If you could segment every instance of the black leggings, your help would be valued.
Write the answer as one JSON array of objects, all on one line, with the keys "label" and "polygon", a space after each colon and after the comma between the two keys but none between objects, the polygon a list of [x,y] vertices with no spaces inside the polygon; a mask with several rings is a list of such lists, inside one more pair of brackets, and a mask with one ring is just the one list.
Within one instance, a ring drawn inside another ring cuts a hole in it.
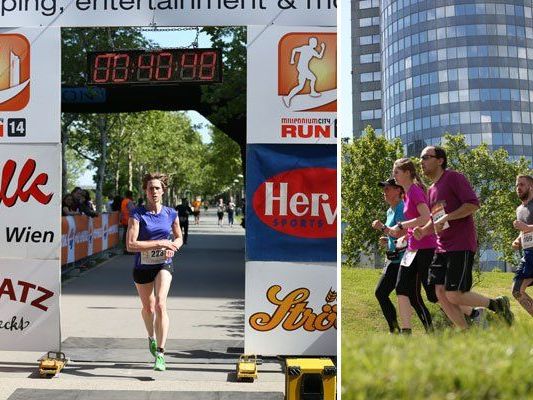
[{"label": "black leggings", "polygon": [[395,289],[399,267],[399,261],[394,263],[388,261],[377,285],[375,291],[375,295],[381,307],[384,316],[389,326],[390,332],[393,332],[399,328],[396,310],[392,302],[389,297],[393,290]]},{"label": "black leggings", "polygon": [[428,277],[429,267],[433,259],[434,253],[434,249],[419,249],[415,258],[409,267],[401,266],[398,275],[398,280],[396,286],[397,295],[403,295],[408,297],[413,308],[427,331],[432,330],[432,320],[431,315],[424,302],[421,295],[421,286],[423,285],[429,301],[435,303],[438,301],[436,294],[434,285],[428,284]]}]

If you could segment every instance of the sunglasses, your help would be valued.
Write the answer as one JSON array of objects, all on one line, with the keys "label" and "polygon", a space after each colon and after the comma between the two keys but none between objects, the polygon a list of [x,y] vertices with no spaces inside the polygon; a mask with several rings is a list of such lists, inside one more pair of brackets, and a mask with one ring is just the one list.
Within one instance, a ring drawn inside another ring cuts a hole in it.
[{"label": "sunglasses", "polygon": [[424,155],[420,157],[420,159],[425,161],[431,158],[437,158],[437,156],[433,155]]}]

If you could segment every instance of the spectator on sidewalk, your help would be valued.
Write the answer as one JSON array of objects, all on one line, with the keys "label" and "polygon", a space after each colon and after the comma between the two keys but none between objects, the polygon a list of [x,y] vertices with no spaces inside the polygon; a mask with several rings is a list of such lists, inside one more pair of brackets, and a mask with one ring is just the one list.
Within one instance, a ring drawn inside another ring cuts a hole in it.
[{"label": "spectator on sidewalk", "polygon": [[114,212],[120,212],[121,204],[123,199],[122,198],[120,195],[116,195],[113,199],[112,203],[111,204],[111,211]]},{"label": "spectator on sidewalk", "polygon": [[79,213],[75,207],[75,203],[74,198],[72,194],[67,194],[63,197],[62,202],[62,216],[77,215],[79,215]]},{"label": "spectator on sidewalk", "polygon": [[98,214],[94,205],[91,200],[89,192],[86,190],[82,190],[80,196],[80,198],[79,211],[83,214],[90,217],[94,217],[98,216]]}]

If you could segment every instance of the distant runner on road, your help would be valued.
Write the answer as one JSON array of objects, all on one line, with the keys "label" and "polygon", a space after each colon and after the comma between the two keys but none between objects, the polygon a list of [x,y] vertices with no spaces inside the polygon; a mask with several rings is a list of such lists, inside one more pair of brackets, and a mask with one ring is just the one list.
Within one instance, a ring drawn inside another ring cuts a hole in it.
[{"label": "distant runner on road", "polygon": [[[136,253],[133,274],[133,278],[142,303],[142,316],[148,335],[150,351],[155,358],[154,371],[165,371],[164,348],[168,334],[169,322],[167,311],[167,297],[172,279],[173,267],[172,258],[177,250],[183,245],[182,234],[178,214],[174,209],[162,205],[162,198],[167,186],[167,176],[160,173],[152,173],[144,176],[142,186],[146,194],[147,204],[133,210],[129,219],[127,235],[127,250]],[[169,240],[171,232],[175,240]]]},{"label": "distant runner on road", "polygon": [[200,212],[202,203],[200,197],[197,197],[195,201],[192,204],[193,208],[194,222],[195,225],[199,225],[200,217]]}]

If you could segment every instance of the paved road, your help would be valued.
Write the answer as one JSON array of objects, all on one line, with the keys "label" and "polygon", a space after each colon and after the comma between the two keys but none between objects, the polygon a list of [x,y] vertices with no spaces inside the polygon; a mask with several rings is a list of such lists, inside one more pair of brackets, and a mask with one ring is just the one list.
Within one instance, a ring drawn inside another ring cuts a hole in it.
[{"label": "paved road", "polygon": [[[233,382],[236,357],[243,351],[244,309],[244,231],[240,226],[218,228],[214,209],[203,215],[199,226],[190,225],[189,242],[175,258],[175,272],[168,302],[169,315],[171,324],[167,346],[167,372],[157,373],[151,369],[153,360],[147,350],[146,334],[140,315],[140,305],[131,276],[133,256],[124,255],[113,258],[79,276],[64,282],[62,297],[62,325],[63,351],[73,360],[58,379],[42,380],[37,378],[35,360],[42,354],[28,353],[0,352],[0,399],[38,398],[59,396],[63,399],[91,398],[95,396],[94,390],[108,390],[97,395],[100,399],[144,398],[157,399],[170,398],[173,392],[179,391],[184,398],[189,398],[187,392],[202,391],[206,399],[226,398],[219,393],[240,392],[256,392],[256,398],[282,398],[284,379],[280,364],[275,360],[267,360],[259,367],[260,379],[252,384]],[[42,392],[44,388],[58,391],[52,393]],[[131,396],[132,389],[139,396]]]}]

